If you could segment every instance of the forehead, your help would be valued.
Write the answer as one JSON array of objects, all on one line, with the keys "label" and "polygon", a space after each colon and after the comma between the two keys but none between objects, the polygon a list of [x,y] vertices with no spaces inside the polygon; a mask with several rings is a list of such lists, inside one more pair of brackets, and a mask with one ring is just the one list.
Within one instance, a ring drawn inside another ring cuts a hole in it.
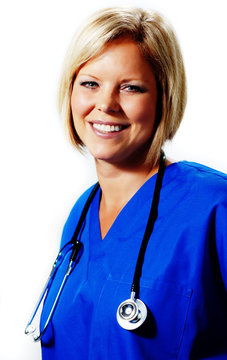
[{"label": "forehead", "polygon": [[142,53],[137,43],[130,38],[127,37],[114,40],[104,46],[103,50],[97,55],[91,59],[81,67],[79,73],[86,73],[92,71],[107,70],[111,72],[117,73],[117,71],[125,72],[125,75],[136,75],[150,78],[153,74],[152,68],[149,62],[145,58]]}]

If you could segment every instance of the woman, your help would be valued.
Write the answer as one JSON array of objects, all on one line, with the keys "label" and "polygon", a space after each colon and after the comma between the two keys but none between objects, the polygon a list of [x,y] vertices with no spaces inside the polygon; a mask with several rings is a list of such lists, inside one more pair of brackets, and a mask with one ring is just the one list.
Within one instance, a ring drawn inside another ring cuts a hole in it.
[{"label": "woman", "polygon": [[[156,359],[227,359],[226,293],[227,269],[226,248],[227,176],[198,164],[186,162],[170,163],[161,150],[165,141],[174,137],[183,116],[186,100],[186,92],[184,66],[178,43],[170,26],[160,15],[152,11],[113,8],[100,11],[90,18],[73,40],[65,62],[60,89],[60,109],[65,114],[67,125],[72,142],[79,148],[86,147],[95,160],[99,185],[87,190],[75,204],[64,228],[61,246],[65,250],[71,240],[79,244],[79,251],[74,258],[76,264],[65,282],[53,313],[48,317],[69,263],[71,252],[67,252],[56,273],[44,305],[42,317],[42,359]],[[91,192],[93,197],[89,202],[78,227],[78,222]]]}]

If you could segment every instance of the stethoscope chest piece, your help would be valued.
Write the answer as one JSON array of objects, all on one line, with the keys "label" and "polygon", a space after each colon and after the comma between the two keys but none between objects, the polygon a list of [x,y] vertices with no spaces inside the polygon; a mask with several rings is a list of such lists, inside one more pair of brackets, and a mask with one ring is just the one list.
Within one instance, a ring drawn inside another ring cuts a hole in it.
[{"label": "stethoscope chest piece", "polygon": [[147,309],[145,305],[141,300],[137,299],[132,295],[131,298],[126,300],[119,305],[117,312],[117,320],[120,326],[125,329],[128,330],[134,330],[138,328],[143,324],[147,317]]}]

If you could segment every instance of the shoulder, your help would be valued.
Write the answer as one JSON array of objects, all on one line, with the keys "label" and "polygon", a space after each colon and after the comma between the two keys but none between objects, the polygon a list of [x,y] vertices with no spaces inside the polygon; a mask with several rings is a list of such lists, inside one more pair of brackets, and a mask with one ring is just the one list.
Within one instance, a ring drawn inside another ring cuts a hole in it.
[{"label": "shoulder", "polygon": [[183,161],[173,164],[173,170],[175,177],[175,179],[182,188],[186,188],[190,192],[211,199],[225,199],[227,202],[227,175],[221,172],[206,166],[193,162],[186,161]]},{"label": "shoulder", "polygon": [[212,181],[212,179],[215,180],[220,180],[226,182],[227,178],[227,174],[224,173],[204,165],[194,162],[184,161],[180,161],[182,162],[177,163],[183,170],[189,173],[190,173],[194,176]]},{"label": "shoulder", "polygon": [[78,199],[75,203],[68,217],[63,229],[61,244],[61,247],[71,240],[83,209],[91,193],[95,186],[96,185],[93,185],[85,191]]},{"label": "shoulder", "polygon": [[[186,161],[180,161],[167,166],[163,181],[163,189],[161,195],[163,202],[168,209],[174,213],[176,211],[186,214],[190,217],[195,218],[199,221],[203,217],[207,219],[211,217],[216,213],[217,209],[222,209],[226,215],[227,207],[227,175],[203,165]],[[164,210],[165,214],[168,210]]]}]

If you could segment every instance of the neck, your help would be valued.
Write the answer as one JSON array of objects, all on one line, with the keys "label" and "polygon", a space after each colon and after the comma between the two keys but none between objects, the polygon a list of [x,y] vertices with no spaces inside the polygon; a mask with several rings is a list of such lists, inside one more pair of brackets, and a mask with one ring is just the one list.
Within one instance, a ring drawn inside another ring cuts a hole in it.
[{"label": "neck", "polygon": [[109,229],[122,209],[142,185],[152,176],[158,171],[158,166],[154,167],[149,166],[145,163],[139,166],[133,167],[122,167],[99,160],[96,160],[96,166],[99,183],[102,190],[102,194],[99,211],[100,226],[102,239],[104,238]]},{"label": "neck", "polygon": [[158,171],[158,166],[152,167],[146,164],[142,166],[134,168],[122,168],[118,166],[100,161],[96,161],[96,166],[98,178],[102,191],[102,202],[108,207],[120,207],[129,201],[129,200],[142,185],[152,176]]},{"label": "neck", "polygon": [[[122,166],[116,165],[100,160],[96,160],[96,165],[97,173],[102,192],[99,211],[100,228],[102,237],[103,239],[111,226],[122,209],[142,185],[158,171],[159,164],[153,167],[146,162],[144,162],[135,166]],[[166,167],[172,163],[166,159],[165,163]]]}]

